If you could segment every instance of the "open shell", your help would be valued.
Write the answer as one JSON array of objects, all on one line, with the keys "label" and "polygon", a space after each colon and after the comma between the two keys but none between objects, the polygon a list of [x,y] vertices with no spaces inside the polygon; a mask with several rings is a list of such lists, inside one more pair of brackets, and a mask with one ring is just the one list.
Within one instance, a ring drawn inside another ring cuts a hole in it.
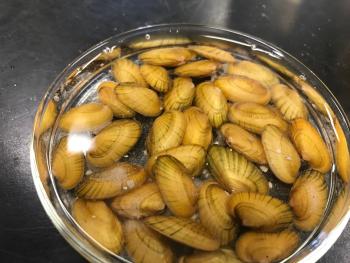
[{"label": "open shell", "polygon": [[207,116],[200,108],[194,107],[190,107],[184,111],[186,122],[186,128],[182,144],[188,145],[192,144],[199,145],[206,149],[207,149],[212,140],[212,129],[211,125]]},{"label": "open shell", "polygon": [[304,160],[308,162],[311,167],[312,168],[321,172],[324,173],[328,172],[331,168],[332,162],[330,154],[326,145],[322,138],[315,128],[305,119],[296,119],[292,122],[291,129],[291,137],[298,151]]},{"label": "open shell", "polygon": [[294,182],[298,174],[301,163],[298,153],[293,144],[286,135],[275,126],[271,125],[267,125],[262,134],[262,142],[268,162],[269,166],[276,177],[285,183],[290,184]]},{"label": "open shell", "polygon": [[148,183],[137,188],[128,193],[123,195],[119,197],[114,198],[111,203],[111,207],[113,211],[122,216],[133,219],[138,219],[144,217],[154,215],[165,209],[165,205],[162,199],[158,186],[154,183]]},{"label": "open shell", "polygon": [[155,38],[152,35],[152,38],[147,40],[142,39],[134,41],[128,46],[133,49],[142,49],[155,47],[164,46],[181,45],[191,43],[191,41],[189,38],[180,36],[174,36]]},{"label": "open shell", "polygon": [[180,111],[187,107],[191,105],[195,94],[195,87],[191,79],[190,78],[186,78],[178,77],[173,80],[173,85],[171,89],[165,94],[164,99],[164,107],[166,111],[174,110],[178,110]]},{"label": "open shell", "polygon": [[161,234],[166,236],[171,239],[194,248],[207,251],[212,251],[217,250],[220,246],[220,242],[211,236],[205,228],[200,224],[195,222],[190,219],[184,218],[179,218],[171,216],[152,216],[145,219],[145,223],[153,229]]},{"label": "open shell", "polygon": [[298,235],[294,231],[287,230],[277,233],[269,233],[247,232],[240,236],[236,242],[235,249],[237,256],[243,261],[249,263],[265,262],[264,263],[276,262],[285,258],[291,254],[297,247],[299,243],[299,239]]},{"label": "open shell", "polygon": [[124,162],[120,162],[113,165],[106,169],[92,174],[86,177],[82,183],[77,186],[76,190],[76,194],[80,197],[87,199],[105,199],[113,197],[127,193],[143,184],[146,181],[147,177],[142,167]]},{"label": "open shell", "polygon": [[218,250],[210,252],[198,251],[193,254],[186,256],[181,257],[179,261],[179,263],[241,263],[243,262],[239,260],[233,250],[222,248]]},{"label": "open shell", "polygon": [[279,83],[279,80],[276,74],[271,71],[271,70],[264,66],[250,61],[244,60],[234,64],[229,64],[228,70],[227,70],[229,74],[240,75],[245,76],[258,81],[265,85],[267,87],[271,87],[274,85]]},{"label": "open shell", "polygon": [[300,96],[296,90],[294,90],[283,84],[278,84],[271,87],[272,95],[272,101],[275,106],[280,110],[283,115],[285,119],[290,121],[296,118],[303,118],[307,119],[308,115],[308,112],[306,107]]},{"label": "open shell", "polygon": [[231,241],[232,241],[236,234],[237,226],[230,216],[227,212],[226,204],[229,196],[225,191],[220,188],[218,184],[212,181],[208,181],[201,186],[199,198],[198,202],[200,221],[205,228],[216,238],[220,241],[221,245],[227,245]]},{"label": "open shell", "polygon": [[249,102],[237,102],[229,107],[228,117],[230,121],[241,126],[250,131],[256,133],[261,134],[266,126],[270,124],[278,127],[284,132],[286,132],[288,128],[288,123],[284,120],[279,112],[275,109],[271,107]]},{"label": "open shell", "polygon": [[134,111],[142,115],[149,117],[153,117],[157,116],[161,113],[162,107],[161,101],[158,96],[156,92],[148,88],[144,88],[133,84],[120,84],[115,90],[118,97],[122,103],[130,108]]},{"label": "open shell", "polygon": [[134,83],[142,87],[146,87],[148,86],[141,73],[140,70],[139,66],[132,61],[128,59],[122,58],[124,59],[119,59],[114,62],[112,66],[112,73],[116,81],[120,83]]},{"label": "open shell", "polygon": [[139,221],[133,220],[129,220],[124,223],[124,227],[126,250],[128,254],[132,259],[136,263],[157,263],[155,262],[174,263],[174,256],[172,251],[170,247],[165,240],[160,234],[146,226],[145,224]]},{"label": "open shell", "polygon": [[200,146],[196,145],[182,145],[177,147],[169,149],[154,155],[149,158],[146,164],[145,169],[148,175],[153,175],[153,167],[158,157],[164,155],[168,155],[172,156],[178,160],[183,164],[186,169],[186,173],[187,173],[191,176],[198,176],[202,170],[205,162],[206,151]]},{"label": "open shell", "polygon": [[289,203],[295,215],[294,223],[296,227],[303,231],[312,231],[320,222],[324,213],[328,195],[328,191],[326,181],[325,183],[324,175],[317,171],[313,170],[307,170],[300,176],[298,178],[295,183],[294,183],[290,193],[290,199]]},{"label": "open shell", "polygon": [[197,86],[196,90],[195,101],[195,105],[202,109],[204,113],[208,115],[209,120],[213,127],[218,127],[227,120],[227,102],[225,97],[221,91],[218,87],[214,86],[214,84],[210,82],[203,82]]},{"label": "open shell", "polygon": [[52,163],[52,172],[54,176],[58,182],[61,188],[68,190],[74,188],[82,179],[84,175],[84,156],[82,152],[72,151],[69,147],[69,138],[64,136],[56,147],[54,151]]},{"label": "open shell", "polygon": [[72,206],[72,214],[74,218],[80,226],[87,234],[101,245],[113,252],[118,254],[121,250],[123,245],[123,236],[122,227],[118,219],[103,201],[89,201],[81,199],[77,199]]},{"label": "open shell", "polygon": [[195,52],[201,56],[206,58],[216,60],[222,62],[228,62],[232,63],[235,62],[235,59],[230,52],[220,49],[216,47],[211,46],[199,45],[191,45],[193,46],[189,46],[189,49]]},{"label": "open shell", "polygon": [[201,60],[199,61],[191,62],[184,65],[178,67],[174,70],[174,74],[183,77],[204,77],[211,76],[217,69],[219,65],[219,64],[213,61],[205,60]]},{"label": "open shell", "polygon": [[262,173],[254,164],[250,162],[242,155],[236,152],[231,149],[220,146],[211,146],[208,153],[207,158],[209,165],[210,170],[212,174],[217,180],[227,191],[235,193],[238,192],[244,192],[248,191],[253,192],[258,192],[264,194],[268,193],[268,183],[266,179]]},{"label": "open shell", "polygon": [[236,75],[227,75],[225,76],[221,76],[216,79],[214,83],[217,87],[219,87],[225,96],[229,101],[236,102],[252,102],[265,105],[270,102],[271,96],[271,91],[258,81],[244,76]]},{"label": "open shell", "polygon": [[170,84],[170,79],[168,75],[168,73],[166,69],[160,66],[156,66],[144,64],[140,68],[141,73],[144,78],[149,85],[155,90],[159,92],[167,92],[169,88]]},{"label": "open shell", "polygon": [[336,164],[338,172],[343,181],[347,183],[350,181],[350,158],[348,146],[346,138],[343,130],[338,120],[336,119],[334,123],[336,135],[336,141],[335,145],[336,149]]},{"label": "open shell", "polygon": [[[37,138],[53,126],[55,120],[57,116],[57,107],[56,103],[52,100],[51,99],[48,103],[46,108],[42,115],[42,118],[39,125],[38,129],[36,130],[36,134]],[[43,105],[42,103],[39,107],[43,110]]]},{"label": "open shell", "polygon": [[192,216],[195,212],[197,207],[196,205],[198,197],[198,193],[193,181],[186,173],[185,168],[180,161],[169,155],[164,155],[157,158],[153,169],[155,177],[156,182],[158,186],[164,201],[171,212],[175,215],[181,217],[188,217]]},{"label": "open shell", "polygon": [[107,105],[112,111],[114,116],[118,118],[129,118],[134,116],[135,112],[131,109],[122,103],[115,93],[115,90],[118,84],[116,82],[110,81],[104,81],[99,85],[98,90],[98,95],[99,99],[102,103]]},{"label": "open shell", "polygon": [[220,127],[220,131],[224,137],[226,142],[230,147],[243,155],[248,159],[259,164],[267,164],[266,156],[260,139],[255,135],[249,132],[237,125],[229,123],[226,123]]},{"label": "open shell", "polygon": [[278,199],[268,195],[263,195],[258,193],[246,192],[232,194],[227,204],[228,210],[234,218],[239,218],[244,226],[256,228],[263,231],[275,231],[289,226],[292,222],[293,216],[290,207],[282,201]]},{"label": "open shell", "polygon": [[169,47],[167,48],[163,48],[155,49],[141,53],[138,57],[143,63],[159,66],[177,66],[185,63],[193,58],[194,56],[193,52],[186,48],[180,47]]},{"label": "open shell", "polygon": [[72,108],[63,114],[61,118],[59,123],[59,127],[63,130],[67,132],[76,132],[93,131],[101,128],[107,125],[111,121],[113,117],[113,113],[111,109],[107,106],[102,104],[94,103],[88,103]]},{"label": "open shell", "polygon": [[183,113],[179,111],[168,111],[163,114],[156,119],[153,123],[152,127],[148,135],[147,142],[147,149],[149,154],[153,155],[173,147],[179,146],[182,142],[186,127],[186,122],[185,117]]},{"label": "open shell", "polygon": [[96,167],[105,167],[109,166],[124,156],[137,142],[141,134],[141,128],[140,124],[136,121],[132,120],[118,120],[113,122],[96,135],[92,141],[92,145],[87,155],[87,159],[90,164]]}]

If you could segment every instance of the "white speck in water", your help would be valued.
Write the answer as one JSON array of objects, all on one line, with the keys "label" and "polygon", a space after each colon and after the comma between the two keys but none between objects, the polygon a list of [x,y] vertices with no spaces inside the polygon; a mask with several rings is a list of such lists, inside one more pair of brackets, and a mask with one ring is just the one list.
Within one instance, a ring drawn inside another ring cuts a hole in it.
[{"label": "white speck in water", "polygon": [[126,191],[127,189],[128,191],[128,187],[127,186],[123,186],[122,189]]},{"label": "white speck in water", "polygon": [[230,148],[229,151],[232,152],[234,150]]},{"label": "white speck in water", "polygon": [[206,169],[204,169],[202,173],[202,177],[205,179],[208,179],[210,176],[210,174],[208,170]]},{"label": "white speck in water", "polygon": [[303,75],[299,75],[299,78],[305,81],[306,81],[306,77]]},{"label": "white speck in water", "polygon": [[147,150],[144,150],[143,153],[144,156],[148,155],[147,154]]},{"label": "white speck in water", "polygon": [[91,170],[87,170],[85,173],[86,176],[87,174],[87,176],[92,174],[93,172]]},{"label": "white speck in water", "polygon": [[127,154],[126,154],[122,157],[127,158],[130,156]]},{"label": "white speck in water", "polygon": [[261,171],[265,172],[265,174],[268,170],[268,167],[263,165],[260,166]]},{"label": "white speck in water", "polygon": [[291,156],[286,156],[286,160],[290,160],[288,161],[292,160]]},{"label": "white speck in water", "polygon": [[54,101],[58,102],[59,100],[59,96],[57,95],[55,95],[53,99],[54,99]]},{"label": "white speck in water", "polygon": [[268,184],[270,189],[274,188],[273,187],[273,185],[270,181]]},{"label": "white speck in water", "polygon": [[146,34],[145,37],[146,40],[150,40],[151,36],[148,34]]},{"label": "white speck in water", "polygon": [[161,110],[165,109],[161,106],[160,109]]},{"label": "white speck in water", "polygon": [[213,144],[215,145],[219,145],[219,141],[214,141]]},{"label": "white speck in water", "polygon": [[179,29],[176,29],[176,33],[179,33]]},{"label": "white speck in water", "polygon": [[17,86],[16,82],[14,85],[13,83],[13,86]]},{"label": "white speck in water", "polygon": [[208,162],[206,162],[205,165],[208,166]]}]

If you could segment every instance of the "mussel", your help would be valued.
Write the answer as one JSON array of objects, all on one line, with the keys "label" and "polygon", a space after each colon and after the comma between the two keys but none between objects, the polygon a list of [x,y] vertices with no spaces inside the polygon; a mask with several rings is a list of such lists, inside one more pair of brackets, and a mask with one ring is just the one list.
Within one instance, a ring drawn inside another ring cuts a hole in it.
[{"label": "mussel", "polygon": [[156,162],[153,168],[155,179],[160,191],[164,201],[171,212],[175,215],[181,217],[190,217],[195,213],[197,206],[198,192],[195,185],[191,178],[186,172],[186,168],[182,164],[182,163],[175,158],[169,155],[164,155],[157,158]]},{"label": "mussel", "polygon": [[184,65],[178,67],[174,70],[174,74],[178,76],[185,77],[206,77],[212,75],[217,69],[219,65],[219,64],[213,61],[207,60],[198,60],[200,61],[191,62]]},{"label": "mussel", "polygon": [[230,216],[227,212],[226,204],[229,197],[228,193],[223,190],[216,182],[212,181],[208,181],[203,184],[200,189],[198,204],[200,220],[201,224],[217,239],[220,240],[221,245],[226,245],[233,240],[236,234],[237,230],[237,225]]},{"label": "mussel", "polygon": [[210,147],[207,156],[209,167],[212,174],[216,179],[224,188],[226,190],[231,193],[251,191],[249,192],[258,192],[264,194],[268,193],[268,183],[266,179],[262,173],[254,164],[250,162],[242,155],[236,152],[231,149],[220,146],[214,146],[216,145]]},{"label": "mussel", "polygon": [[106,248],[115,253],[119,253],[122,248],[124,240],[123,234],[122,227],[118,219],[103,201],[89,201],[81,199],[77,199],[72,206],[72,214],[74,218],[80,226],[90,237],[96,241],[101,245]]},{"label": "mussel", "polygon": [[146,87],[148,86],[141,73],[140,70],[139,66],[129,59],[122,58],[124,59],[119,59],[114,62],[112,66],[112,73],[116,81],[120,83],[133,83],[137,85],[142,87]]},{"label": "mussel", "polygon": [[190,255],[184,256],[183,256],[179,259],[179,263],[243,263],[237,257],[235,253],[231,250],[226,248],[221,248],[221,249],[214,251],[206,252],[202,251],[198,251]]},{"label": "mussel", "polygon": [[156,214],[160,212],[165,209],[165,205],[162,199],[158,186],[154,183],[148,183],[137,188],[126,194],[124,194],[113,199],[110,205],[113,211],[122,216],[133,219],[137,219],[148,216]]},{"label": "mussel", "polygon": [[199,45],[191,45],[193,46],[189,46],[189,49],[193,51],[203,57],[208,58],[206,59],[211,59],[222,62],[228,62],[232,63],[235,62],[235,59],[230,52],[220,49],[216,47],[211,46]]},{"label": "mussel", "polygon": [[36,130],[36,136],[39,137],[45,132],[52,127],[57,116],[57,107],[56,103],[52,100],[50,100],[47,104],[46,108],[43,108],[43,103],[39,106],[42,111],[42,117],[39,124],[38,123],[38,127]]},{"label": "mussel", "polygon": [[296,227],[303,231],[312,231],[320,222],[324,213],[325,208],[328,196],[328,192],[327,185],[324,178],[326,176],[317,171],[313,170],[306,170],[295,182],[291,190],[289,203],[292,208],[293,212],[295,216],[294,223]]},{"label": "mussel", "polygon": [[240,193],[235,193],[231,195],[227,203],[228,210],[231,215],[235,218],[239,218],[242,224],[243,225],[249,227],[256,228],[260,230],[269,232],[278,230],[289,226],[292,222],[293,216],[290,207],[282,201],[269,195],[265,195],[254,192],[242,192]]},{"label": "mussel", "polygon": [[160,116],[154,121],[151,129],[148,135],[147,142],[147,149],[149,154],[153,155],[173,147],[179,146],[182,142],[186,127],[186,122],[185,117],[183,113],[179,111],[169,111],[164,113]]},{"label": "mussel", "polygon": [[196,89],[195,101],[195,105],[202,109],[204,113],[208,115],[209,120],[212,126],[218,128],[221,124],[225,122],[227,118],[227,102],[225,97],[219,88],[214,85],[213,83],[209,82],[203,82],[197,86]]},{"label": "mussel", "polygon": [[290,184],[294,182],[298,174],[301,163],[298,153],[293,144],[290,140],[280,129],[275,126],[271,125],[267,125],[264,129],[262,136],[262,142],[266,156],[269,166],[276,177],[285,183]]},{"label": "mussel", "polygon": [[231,148],[245,156],[248,159],[259,164],[267,164],[266,156],[260,138],[237,125],[229,123],[226,123],[220,127],[220,131],[224,137],[226,142]]},{"label": "mussel", "polygon": [[155,90],[159,92],[167,92],[169,88],[171,83],[170,80],[168,73],[166,69],[160,66],[158,66],[143,64],[140,68],[141,73],[144,78],[149,85]]},{"label": "mussel", "polygon": [[315,128],[307,120],[303,119],[295,119],[291,125],[291,137],[299,153],[305,161],[307,161],[312,168],[321,172],[324,173],[328,172],[331,168],[332,162],[330,154],[326,145],[322,138]]},{"label": "mussel", "polygon": [[54,176],[58,182],[61,188],[68,190],[74,188],[82,179],[84,175],[85,164],[84,163],[84,156],[82,152],[74,151],[69,147],[69,137],[63,137],[58,144],[55,149],[53,154],[52,167],[52,172]]},{"label": "mussel", "polygon": [[235,249],[237,256],[243,261],[249,263],[256,263],[261,262],[265,263],[276,262],[285,258],[291,254],[297,247],[299,243],[299,236],[295,232],[288,230],[283,230],[285,231],[275,233],[247,232],[241,235],[236,242]]},{"label": "mussel", "polygon": [[141,128],[140,124],[136,121],[132,120],[118,120],[113,122],[96,135],[92,141],[92,145],[87,154],[86,158],[90,164],[96,167],[105,167],[109,166],[124,156],[137,142],[141,134]]},{"label": "mussel", "polygon": [[286,132],[288,128],[288,124],[282,117],[278,110],[271,107],[249,102],[237,102],[229,107],[228,115],[228,119],[232,122],[239,125],[248,130],[255,133],[261,134],[263,131],[265,126],[270,125],[268,124],[274,125],[281,129],[284,132]]},{"label": "mussel", "polygon": [[164,46],[181,45],[191,43],[191,41],[189,38],[181,36],[171,36],[167,37],[163,37],[157,38],[157,37],[149,39],[141,39],[134,41],[133,42],[129,44],[129,47],[133,49],[143,49]]},{"label": "mussel", "polygon": [[347,183],[350,181],[350,158],[348,146],[346,138],[343,130],[338,120],[336,119],[334,123],[336,135],[336,140],[335,144],[336,150],[336,163],[338,172],[343,181]]},{"label": "mussel", "polygon": [[271,96],[271,91],[258,81],[244,76],[236,75],[227,75],[225,76],[221,76],[217,78],[214,82],[215,86],[219,87],[225,96],[229,101],[236,102],[252,102],[265,105],[270,102]]},{"label": "mussel", "polygon": [[213,251],[217,250],[220,246],[220,242],[211,236],[205,228],[200,224],[191,220],[192,219],[173,217],[175,216],[151,216],[144,220],[146,224],[156,231],[165,236],[176,241],[191,247],[206,251]]},{"label": "mussel", "polygon": [[105,199],[121,195],[129,192],[135,188],[139,187],[146,181],[147,177],[143,168],[142,167],[124,162],[119,162],[101,171],[93,173],[85,178],[82,183],[77,186],[76,191],[77,196],[87,199]]},{"label": "mussel", "polygon": [[132,259],[136,263],[157,263],[155,262],[174,263],[174,256],[172,251],[169,245],[163,236],[148,227],[140,221],[133,220],[129,220],[124,223],[123,227],[125,235],[125,240],[126,250],[128,254]]},{"label": "mussel", "polygon": [[102,104],[94,103],[88,103],[72,108],[63,114],[61,118],[59,123],[59,127],[63,130],[67,132],[75,132],[94,131],[100,129],[104,127],[110,123],[113,117],[113,113],[111,109],[107,106]]},{"label": "mussel", "polygon": [[180,111],[191,105],[195,94],[195,87],[191,79],[190,78],[186,78],[178,77],[173,80],[173,84],[171,89],[165,94],[164,99],[164,107],[166,111],[174,110],[178,110]]}]

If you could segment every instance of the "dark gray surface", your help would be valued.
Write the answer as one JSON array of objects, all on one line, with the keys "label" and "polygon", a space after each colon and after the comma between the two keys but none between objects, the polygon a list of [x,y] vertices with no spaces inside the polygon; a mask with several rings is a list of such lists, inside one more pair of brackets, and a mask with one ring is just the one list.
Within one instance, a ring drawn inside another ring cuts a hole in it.
[{"label": "dark gray surface", "polygon": [[[158,23],[175,22],[187,22],[214,25],[235,29],[260,37],[275,44],[301,60],[315,72],[329,86],[346,110],[350,114],[349,86],[350,74],[350,1],[344,0],[334,1],[330,0],[306,1],[301,0],[247,1],[228,1],[224,0],[210,1],[173,1],[161,0],[141,1],[107,1],[87,0],[83,1],[23,0],[6,1],[0,0],[0,166],[0,262],[85,262],[82,258],[62,239],[45,214],[38,199],[32,182],[29,161],[29,142],[33,119],[38,103],[48,86],[59,72],[74,58],[80,53],[96,43],[112,35],[135,27]],[[350,226],[320,262],[350,262]]]}]

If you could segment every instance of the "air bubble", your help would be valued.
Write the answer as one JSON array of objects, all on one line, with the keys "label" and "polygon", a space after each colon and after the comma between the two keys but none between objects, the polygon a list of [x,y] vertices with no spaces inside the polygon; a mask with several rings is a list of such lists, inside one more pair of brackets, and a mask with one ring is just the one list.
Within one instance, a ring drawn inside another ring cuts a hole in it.
[{"label": "air bubble", "polygon": [[150,40],[151,37],[150,34],[146,34],[145,37],[146,40]]}]

